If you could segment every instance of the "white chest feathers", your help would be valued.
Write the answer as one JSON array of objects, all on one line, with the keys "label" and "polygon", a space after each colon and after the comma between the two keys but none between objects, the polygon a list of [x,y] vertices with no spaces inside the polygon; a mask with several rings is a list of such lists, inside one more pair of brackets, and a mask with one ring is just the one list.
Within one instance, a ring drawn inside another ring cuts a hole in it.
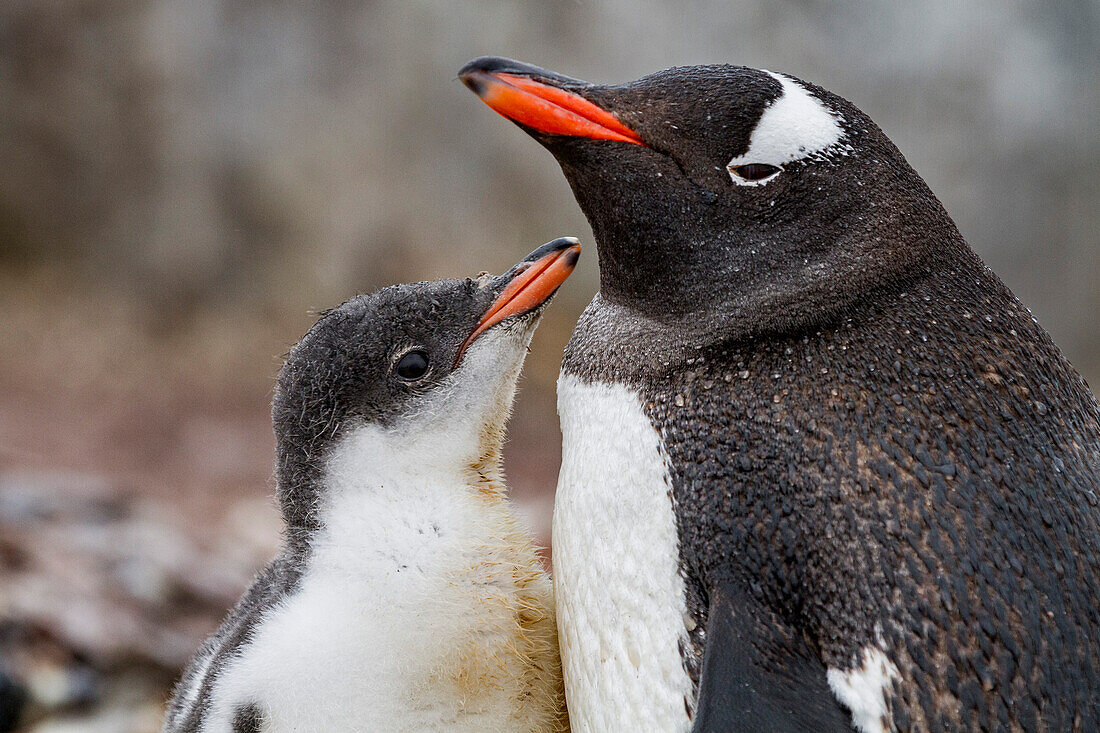
[{"label": "white chest feathers", "polygon": [[670,493],[671,485],[660,437],[644,413],[638,395],[619,384],[587,384],[563,373],[557,386],[564,448],[553,522],[553,566],[562,659],[571,724],[575,731],[684,731],[691,727],[686,707],[693,707],[691,681],[682,664],[679,644],[686,639],[684,582],[679,569],[678,537]]},{"label": "white chest feathers", "polygon": [[267,614],[239,655],[222,670],[213,693],[205,730],[227,732],[236,709],[254,703],[262,713],[264,733],[303,731],[560,731],[561,682],[555,636],[551,588],[528,537],[502,495],[426,467],[417,475],[406,470],[378,476],[377,456],[357,452],[351,440],[344,455],[334,456],[322,514],[324,522],[298,590]]}]

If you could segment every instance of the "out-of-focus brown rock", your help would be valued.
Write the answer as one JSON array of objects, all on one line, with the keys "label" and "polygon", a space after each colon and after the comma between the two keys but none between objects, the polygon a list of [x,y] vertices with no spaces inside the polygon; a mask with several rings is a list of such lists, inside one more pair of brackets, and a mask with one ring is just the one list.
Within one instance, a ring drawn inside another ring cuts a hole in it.
[{"label": "out-of-focus brown rock", "polygon": [[0,655],[13,678],[26,687],[32,716],[59,709],[71,709],[119,696],[116,688],[127,673],[145,669],[146,688],[159,695],[249,581],[256,568],[272,556],[278,540],[279,520],[268,501],[249,499],[237,501],[225,516],[210,518],[211,541],[201,545],[181,524],[182,513],[167,501],[129,496],[102,478],[88,475],[7,471],[0,478],[0,588],[0,623],[4,627]]}]

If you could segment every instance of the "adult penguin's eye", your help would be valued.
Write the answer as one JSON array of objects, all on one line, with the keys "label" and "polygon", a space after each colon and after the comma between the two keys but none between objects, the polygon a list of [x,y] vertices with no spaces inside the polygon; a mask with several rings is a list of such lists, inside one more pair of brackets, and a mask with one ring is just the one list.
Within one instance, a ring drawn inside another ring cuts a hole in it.
[{"label": "adult penguin's eye", "polygon": [[735,182],[761,182],[779,173],[781,169],[779,167],[767,164],[757,163],[751,163],[742,165],[729,167],[728,169]]},{"label": "adult penguin's eye", "polygon": [[395,367],[395,372],[398,377],[407,381],[414,381],[423,377],[428,371],[430,364],[427,352],[420,350],[412,350],[401,357],[398,361]]}]

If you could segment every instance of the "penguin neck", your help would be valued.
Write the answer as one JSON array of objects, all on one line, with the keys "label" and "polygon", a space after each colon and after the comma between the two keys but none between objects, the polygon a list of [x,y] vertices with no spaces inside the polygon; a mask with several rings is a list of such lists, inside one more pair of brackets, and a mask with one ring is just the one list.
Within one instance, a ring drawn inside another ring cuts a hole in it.
[{"label": "penguin neck", "polygon": [[[507,508],[500,458],[500,443],[453,429],[433,436],[430,431],[419,430],[414,436],[373,424],[352,428],[332,445],[316,479],[313,508],[316,519],[305,549],[320,563],[357,565],[357,556],[385,554],[397,558],[416,554],[422,546],[435,549],[441,546],[431,535],[460,535],[469,541],[484,542],[503,533],[493,524],[500,508]],[[317,558],[318,547],[326,548],[321,558]],[[361,568],[369,573],[369,563]]]},{"label": "penguin neck", "polygon": [[[636,368],[649,373],[672,366],[700,350],[716,344],[772,339],[828,328],[849,317],[881,308],[921,281],[947,271],[980,269],[980,262],[952,227],[920,233],[909,250],[874,251],[872,243],[840,239],[822,257],[778,265],[752,263],[752,258],[767,246],[745,241],[694,243],[666,231],[637,230],[629,242],[624,236],[597,238],[601,272],[601,289],[576,330],[565,362],[590,350],[612,353],[624,369]],[[636,259],[670,263],[664,272],[631,273],[629,262]]]},{"label": "penguin neck", "polygon": [[738,274],[728,270],[729,248],[718,249],[710,245],[722,241],[723,233],[699,231],[700,223],[715,215],[710,207],[691,202],[685,204],[683,211],[669,211],[663,200],[648,206],[642,204],[625,207],[626,211],[594,211],[585,206],[596,239],[601,292],[605,300],[623,305],[648,317],[666,319],[686,315],[716,296],[714,286],[728,287],[728,281]]},{"label": "penguin neck", "polygon": [[468,478],[479,470],[499,473],[499,459],[502,441],[501,431],[453,416],[449,419],[445,416],[433,415],[430,421],[403,429],[392,428],[376,424],[361,425],[351,429],[334,444],[325,467],[325,483],[354,475],[356,481],[371,484],[376,482],[406,485],[441,478]]},{"label": "penguin neck", "polygon": [[[678,341],[699,342],[716,338],[735,339],[768,328],[769,319],[781,320],[786,328],[811,319],[827,302],[817,303],[811,278],[828,279],[831,300],[843,295],[844,285],[825,268],[809,274],[805,265],[812,264],[812,256],[799,241],[797,231],[777,225],[763,232],[749,225],[735,212],[719,204],[700,201],[701,193],[692,190],[682,208],[671,207],[664,199],[651,208],[590,217],[595,235],[600,272],[600,292],[605,302],[617,304],[640,316],[674,328]],[[834,250],[844,246],[845,232],[825,232],[819,236],[835,241]]]},{"label": "penguin neck", "polygon": [[[996,294],[996,303],[1006,311],[1019,305],[1016,300],[968,247],[946,257],[946,265],[937,259],[934,265],[893,281],[855,305],[842,316],[809,328],[746,334],[724,329],[720,323],[704,333],[642,316],[632,308],[604,298],[602,292],[595,297],[578,322],[565,353],[562,372],[590,383],[616,382],[640,389],[678,373],[698,371],[700,363],[726,362],[730,357],[747,364],[754,359],[778,358],[785,364],[784,372],[795,368],[806,369],[804,377],[816,381],[820,360],[790,363],[788,347],[800,349],[799,344],[841,353],[847,341],[857,336],[872,344],[883,337],[877,334],[893,328],[911,328],[918,324],[939,339],[950,341],[952,332],[971,323],[963,311],[978,312],[974,299],[985,299],[987,309],[995,307],[988,302]],[[723,374],[728,382],[740,369]],[[952,249],[950,241],[944,241],[944,250]],[[1021,334],[1027,324],[1014,326]]]},{"label": "penguin neck", "polygon": [[[828,281],[807,285],[802,291],[788,284],[786,292],[759,285],[748,286],[746,293],[734,293],[716,307],[691,313],[657,312],[635,293],[625,293],[601,279],[601,289],[580,318],[571,338],[563,360],[563,371],[589,381],[607,380],[639,383],[683,367],[687,361],[716,346],[735,346],[747,353],[767,344],[806,334],[830,330],[853,318],[860,319],[896,306],[898,299],[929,281],[946,277],[984,280],[984,265],[957,235],[940,239],[937,254],[921,259],[885,278],[870,273],[855,281],[853,287],[862,289],[861,297],[854,299],[837,295]],[[665,285],[672,294],[683,292],[677,285]]]},{"label": "penguin neck", "polygon": [[360,504],[369,508],[370,523],[379,525],[374,529],[383,533],[387,520],[399,520],[401,516],[445,505],[466,495],[505,502],[506,492],[502,466],[503,428],[485,424],[475,428],[468,422],[442,420],[439,429],[398,430],[371,423],[346,428],[327,448],[305,457],[298,451],[285,450],[277,474],[277,491],[287,529],[286,541],[292,555],[309,555],[314,540],[333,519],[333,502]]}]

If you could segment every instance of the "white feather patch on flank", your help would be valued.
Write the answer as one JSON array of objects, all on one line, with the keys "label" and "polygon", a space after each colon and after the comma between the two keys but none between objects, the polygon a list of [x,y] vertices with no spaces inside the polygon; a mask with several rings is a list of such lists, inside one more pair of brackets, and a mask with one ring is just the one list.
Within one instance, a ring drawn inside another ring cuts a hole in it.
[{"label": "white feather patch on flank", "polygon": [[762,185],[772,178],[753,181],[739,177],[732,169],[742,165],[757,163],[782,167],[791,162],[814,156],[838,144],[844,135],[840,119],[816,97],[794,80],[783,75],[767,72],[783,86],[783,93],[766,108],[751,135],[749,149],[745,154],[732,158],[726,165],[734,182],[743,185]]},{"label": "white feather patch on flank", "polygon": [[899,677],[899,670],[879,646],[869,645],[862,649],[860,667],[845,671],[833,668],[827,669],[827,681],[834,694],[851,712],[853,724],[862,733],[882,733],[892,729],[886,697],[893,681]]},{"label": "white feather patch on flank", "polygon": [[555,596],[558,606],[559,634],[571,724],[574,731],[687,731],[691,724],[686,708],[692,694],[692,683],[683,665],[679,644],[687,640],[685,590],[679,566],[679,547],[669,474],[659,435],[647,417],[637,394],[621,384],[587,383],[563,373],[557,385],[564,447],[553,520],[553,555]]}]

